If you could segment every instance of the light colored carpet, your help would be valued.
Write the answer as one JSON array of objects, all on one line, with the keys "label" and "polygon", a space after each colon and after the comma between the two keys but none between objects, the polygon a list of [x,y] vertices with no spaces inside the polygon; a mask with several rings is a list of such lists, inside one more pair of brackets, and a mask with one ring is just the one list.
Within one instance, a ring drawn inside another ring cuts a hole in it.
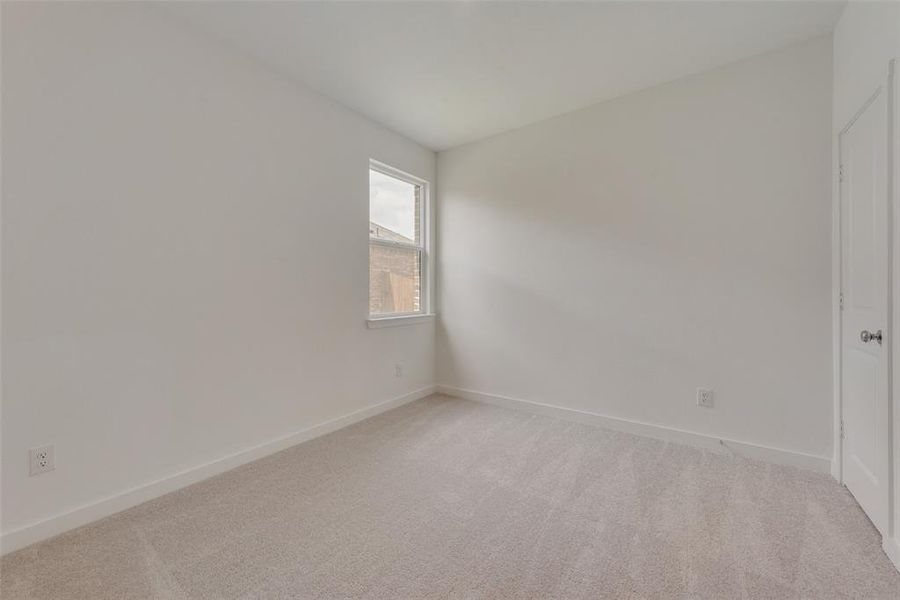
[{"label": "light colored carpet", "polygon": [[447,397],[433,396],[301,445],[8,556],[2,560],[2,599],[81,599],[468,598],[900,598],[900,577],[880,549],[879,536],[847,492],[829,477]]}]

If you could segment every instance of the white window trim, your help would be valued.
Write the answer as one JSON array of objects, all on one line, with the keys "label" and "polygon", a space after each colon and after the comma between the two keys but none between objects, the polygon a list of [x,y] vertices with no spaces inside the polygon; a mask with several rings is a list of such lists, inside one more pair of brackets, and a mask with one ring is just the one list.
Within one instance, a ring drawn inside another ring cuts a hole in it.
[{"label": "white window trim", "polygon": [[388,327],[406,326],[431,322],[435,319],[435,314],[431,314],[413,313],[415,314],[393,315],[386,317],[372,317],[367,320],[367,327],[370,329],[376,329]]},{"label": "white window trim", "polygon": [[369,238],[369,243],[389,247],[417,250],[422,254],[420,281],[420,311],[413,313],[402,313],[383,315],[368,315],[366,322],[368,328],[373,329],[397,326],[403,326],[431,322],[434,318],[433,292],[434,286],[434,264],[432,243],[434,230],[434,223],[432,207],[431,186],[428,181],[371,158],[368,165],[370,169],[420,187],[421,191],[420,228],[421,241],[420,245]]}]

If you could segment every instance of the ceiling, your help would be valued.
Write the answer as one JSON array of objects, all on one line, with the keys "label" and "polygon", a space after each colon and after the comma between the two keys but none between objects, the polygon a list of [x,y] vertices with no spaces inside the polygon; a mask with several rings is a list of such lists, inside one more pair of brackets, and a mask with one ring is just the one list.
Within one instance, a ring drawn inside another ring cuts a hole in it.
[{"label": "ceiling", "polygon": [[166,9],[338,102],[436,151],[503,132],[621,95],[830,32],[843,7],[844,2],[744,1],[700,2],[290,2],[169,2]]}]

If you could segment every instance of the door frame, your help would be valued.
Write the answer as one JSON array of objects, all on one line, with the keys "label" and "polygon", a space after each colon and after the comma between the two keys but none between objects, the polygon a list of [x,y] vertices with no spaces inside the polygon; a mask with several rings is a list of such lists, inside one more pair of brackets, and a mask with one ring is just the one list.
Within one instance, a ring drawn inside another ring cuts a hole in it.
[{"label": "door frame", "polygon": [[900,72],[900,57],[891,60],[888,79],[889,123],[888,169],[890,173],[888,185],[891,202],[888,207],[892,225],[888,259],[890,275],[889,288],[892,294],[889,328],[892,333],[889,362],[891,366],[888,384],[890,393],[889,412],[892,430],[891,456],[889,462],[892,495],[889,505],[889,534],[883,538],[883,548],[896,567],[900,571]]},{"label": "door frame", "polygon": [[886,487],[888,512],[882,539],[885,549],[900,569],[900,553],[893,557],[893,547],[889,550],[888,545],[900,547],[897,541],[900,507],[895,505],[896,488],[900,482],[900,459],[895,460],[897,452],[894,441],[900,438],[900,408],[894,402],[900,400],[900,353],[897,326],[900,319],[900,307],[893,305],[893,298],[900,298],[900,240],[893,234],[900,229],[900,168],[897,164],[900,154],[900,116],[898,112],[898,94],[895,74],[899,59],[890,60],[886,77],[837,135],[837,154],[834,158],[832,240],[832,293],[833,373],[834,416],[832,476],[843,485],[843,443],[842,428],[843,412],[842,389],[842,275],[841,198],[840,171],[843,136],[871,104],[882,94],[886,94],[888,132],[887,153],[887,255],[887,309],[885,331],[891,333],[891,339],[883,347],[888,354],[886,362],[888,366],[887,387],[888,420],[885,424],[888,453],[887,467],[888,479]]}]

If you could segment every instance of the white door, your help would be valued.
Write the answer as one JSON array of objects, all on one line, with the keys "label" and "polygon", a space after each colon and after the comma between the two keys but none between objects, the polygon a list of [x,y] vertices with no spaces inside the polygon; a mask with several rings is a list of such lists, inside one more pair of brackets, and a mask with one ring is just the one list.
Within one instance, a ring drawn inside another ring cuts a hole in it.
[{"label": "white door", "polygon": [[879,530],[885,533],[888,520],[889,474],[888,350],[889,345],[887,312],[888,284],[888,197],[887,174],[888,110],[886,95],[882,88],[840,136],[841,284],[843,307],[841,314],[841,371],[842,393],[841,400],[843,433],[842,452],[843,481]]}]

